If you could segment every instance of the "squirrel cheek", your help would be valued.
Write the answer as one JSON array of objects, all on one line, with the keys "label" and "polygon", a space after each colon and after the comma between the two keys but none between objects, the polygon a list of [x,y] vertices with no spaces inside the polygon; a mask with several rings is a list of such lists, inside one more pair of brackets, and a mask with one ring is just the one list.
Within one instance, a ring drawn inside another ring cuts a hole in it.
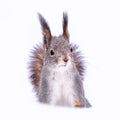
[{"label": "squirrel cheek", "polygon": [[60,65],[62,64],[62,58],[60,56],[57,60],[57,64]]}]

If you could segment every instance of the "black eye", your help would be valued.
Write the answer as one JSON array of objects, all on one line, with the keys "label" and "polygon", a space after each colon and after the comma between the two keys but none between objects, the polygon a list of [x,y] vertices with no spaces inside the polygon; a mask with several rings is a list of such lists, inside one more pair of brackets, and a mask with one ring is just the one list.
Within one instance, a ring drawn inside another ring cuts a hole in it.
[{"label": "black eye", "polygon": [[73,52],[73,49],[71,47],[70,51]]},{"label": "black eye", "polygon": [[50,50],[50,52],[51,56],[55,54],[53,50]]}]

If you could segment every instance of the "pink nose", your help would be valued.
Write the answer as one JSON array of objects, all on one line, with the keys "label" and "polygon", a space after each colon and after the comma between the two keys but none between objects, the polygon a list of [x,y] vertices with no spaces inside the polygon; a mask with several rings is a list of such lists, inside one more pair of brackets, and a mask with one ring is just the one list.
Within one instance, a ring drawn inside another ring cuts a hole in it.
[{"label": "pink nose", "polygon": [[69,59],[66,57],[62,60],[67,63]]}]

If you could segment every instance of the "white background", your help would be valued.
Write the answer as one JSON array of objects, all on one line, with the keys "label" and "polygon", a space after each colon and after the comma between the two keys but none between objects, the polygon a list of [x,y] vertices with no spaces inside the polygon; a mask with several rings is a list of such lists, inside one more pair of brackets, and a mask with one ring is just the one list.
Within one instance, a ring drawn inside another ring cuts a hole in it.
[{"label": "white background", "polygon": [[[0,119],[3,120],[11,119],[12,120],[43,120],[48,119],[53,120],[66,119],[73,120],[71,119],[94,120],[108,119],[115,120],[120,120],[120,54],[120,5],[119,0],[77,0],[22,0],[4,0],[0,2]],[[84,85],[86,96],[92,105],[92,108],[88,109],[78,109],[59,107],[55,107],[42,105],[36,101],[35,93],[32,90],[32,86],[29,79],[29,73],[27,67],[28,67],[30,52],[33,46],[42,42],[42,38],[40,26],[37,15],[37,12],[39,12],[45,17],[48,22],[51,29],[53,35],[58,35],[62,33],[62,15],[63,11],[67,11],[69,18],[69,25],[70,39],[72,43],[78,44],[85,57],[87,68]]]}]

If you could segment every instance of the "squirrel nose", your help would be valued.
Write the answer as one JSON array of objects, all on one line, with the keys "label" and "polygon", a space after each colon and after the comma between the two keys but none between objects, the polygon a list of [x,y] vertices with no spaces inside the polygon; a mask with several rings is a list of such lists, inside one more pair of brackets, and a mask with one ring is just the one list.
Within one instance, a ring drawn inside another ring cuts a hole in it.
[{"label": "squirrel nose", "polygon": [[66,64],[67,63],[69,59],[66,57],[64,57],[63,60]]}]

